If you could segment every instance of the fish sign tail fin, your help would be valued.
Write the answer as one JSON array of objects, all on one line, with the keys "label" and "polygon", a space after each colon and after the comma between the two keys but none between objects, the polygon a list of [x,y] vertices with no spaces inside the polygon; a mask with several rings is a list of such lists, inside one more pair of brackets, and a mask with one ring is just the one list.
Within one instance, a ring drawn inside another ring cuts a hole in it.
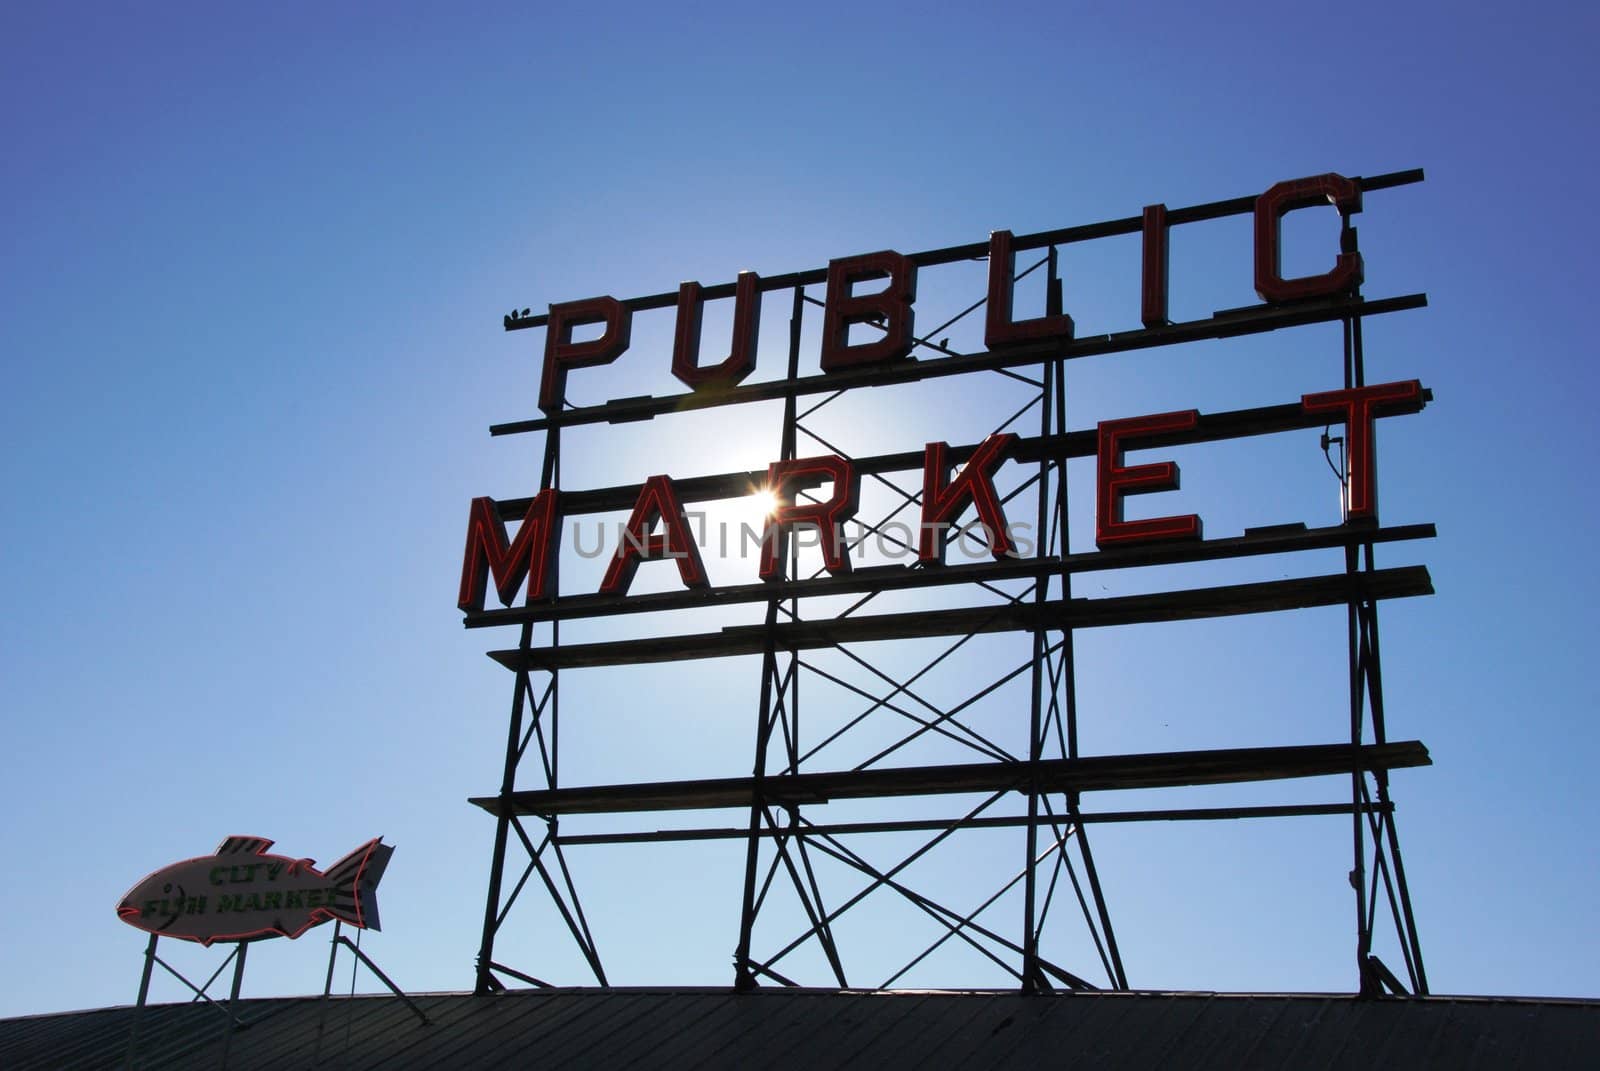
[{"label": "fish sign tail fin", "polygon": [[376,838],[365,843],[329,867],[325,874],[334,892],[326,908],[333,916],[350,925],[375,931],[380,929],[376,887],[384,872],[394,848],[381,843],[381,838]]}]

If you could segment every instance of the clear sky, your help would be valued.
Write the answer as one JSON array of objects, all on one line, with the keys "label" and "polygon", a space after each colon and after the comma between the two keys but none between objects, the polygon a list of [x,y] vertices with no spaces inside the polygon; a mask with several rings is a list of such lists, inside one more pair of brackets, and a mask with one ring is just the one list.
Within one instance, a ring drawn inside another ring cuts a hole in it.
[{"label": "clear sky", "polygon": [[[511,677],[481,655],[515,633],[463,632],[453,603],[468,500],[530,494],[538,480],[538,436],[490,440],[488,424],[535,416],[539,332],[502,333],[508,309],[824,266],[829,258],[878,249],[919,250],[1245,194],[1300,175],[1427,169],[1426,183],[1371,196],[1360,224],[1370,297],[1426,290],[1430,308],[1375,320],[1367,335],[1373,378],[1421,378],[1437,401],[1384,439],[1384,520],[1438,523],[1438,540],[1383,554],[1383,563],[1426,562],[1439,594],[1386,607],[1383,620],[1391,736],[1426,742],[1436,765],[1395,775],[1401,834],[1435,992],[1600,996],[1594,905],[1596,510],[1580,475],[1596,449],[1591,285],[1595,14],[1573,5],[1257,5],[1214,14],[1189,5],[741,5],[479,6],[463,15],[416,5],[10,5],[0,17],[0,358],[3,362],[0,531],[0,841],[13,907],[0,961],[0,1015],[131,1002],[145,939],[113,916],[117,898],[145,872],[249,833],[326,864],[376,833],[399,846],[381,890],[385,928],[364,945],[409,990],[470,988],[494,822],[464,800],[497,789]],[[1354,986],[1346,822],[1317,820],[1212,830],[1119,828],[1095,839],[1134,986],[1345,991]],[[1341,724],[1343,616],[1336,610],[1085,638],[1085,749],[1133,751],[1335,741]],[[651,674],[605,673],[571,687],[572,781],[747,773],[757,667],[720,662]],[[574,856],[614,983],[727,984],[742,848],[725,845]],[[1337,334],[1321,328],[1086,366],[1073,425],[1170,408],[1242,409],[1338,386]],[[1282,478],[1269,443],[1185,454],[1185,501],[1217,536],[1328,511],[1333,492],[1312,435],[1288,445]],[[772,409],[720,423],[659,421],[590,436],[568,483],[618,483],[756,467],[777,455]],[[1219,229],[1202,244],[1175,238],[1174,310],[1191,316],[1252,302],[1244,231]],[[1106,269],[1067,260],[1067,306],[1087,329],[1136,327],[1135,248],[1110,245]],[[313,992],[325,967],[325,930],[253,952],[246,994]],[[913,391],[897,413],[849,417],[877,449],[906,450],[969,430]],[[560,983],[587,980],[548,915],[533,900],[502,958]],[[667,353],[642,322],[630,363],[572,383],[583,402],[661,388]],[[1004,978],[952,958],[922,981],[1002,985]],[[887,912],[850,946],[872,964],[905,912]],[[999,841],[951,870],[1015,867],[1019,854]],[[1084,974],[1095,966],[1066,935],[1056,956]],[[782,341],[781,317],[764,333],[767,374]],[[221,954],[174,956],[204,977]]]}]

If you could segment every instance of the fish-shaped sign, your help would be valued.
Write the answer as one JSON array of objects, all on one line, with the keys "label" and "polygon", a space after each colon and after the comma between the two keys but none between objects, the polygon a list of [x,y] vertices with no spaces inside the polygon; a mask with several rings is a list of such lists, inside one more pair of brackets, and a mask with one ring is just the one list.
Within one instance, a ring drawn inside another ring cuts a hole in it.
[{"label": "fish-shaped sign", "polygon": [[312,859],[265,854],[274,841],[258,837],[236,836],[225,839],[213,854],[173,864],[146,876],[125,894],[117,908],[118,917],[138,928],[161,936],[196,941],[207,946],[218,941],[247,940],[281,935],[293,938],[332,917],[359,928],[380,929],[375,891],[394,849],[375,837],[322,871],[315,869]]}]

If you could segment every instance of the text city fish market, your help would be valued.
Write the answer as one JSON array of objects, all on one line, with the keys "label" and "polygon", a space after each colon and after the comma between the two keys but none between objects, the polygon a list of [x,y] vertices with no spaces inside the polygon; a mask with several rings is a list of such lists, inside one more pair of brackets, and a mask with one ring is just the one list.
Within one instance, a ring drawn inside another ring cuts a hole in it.
[{"label": "text city fish market", "polygon": [[[824,374],[901,361],[917,343],[913,332],[917,266],[903,254],[885,251],[833,260],[828,266],[820,364]],[[1200,538],[1201,521],[1195,514],[1126,521],[1122,510],[1126,496],[1176,489],[1178,468],[1172,461],[1125,465],[1122,454],[1137,441],[1195,430],[1200,414],[1191,410],[1104,421],[1097,426],[1096,544],[1102,548],[1143,542]],[[776,502],[761,538],[760,579],[782,579],[787,533],[799,527],[818,531],[825,568],[834,575],[850,571],[849,545],[842,528],[858,508],[859,480],[852,461],[836,454],[776,462],[769,466],[766,488]],[[562,517],[559,490],[546,488],[533,499],[514,539],[509,539],[493,498],[479,497],[471,503],[459,598],[462,610],[481,611],[490,574],[502,603],[509,606],[526,579],[528,602],[544,598]],[[925,445],[917,564],[943,563],[947,531],[969,507],[975,511],[989,550],[997,558],[1018,556],[992,476],[1016,447],[1017,435],[992,435],[975,449],[958,475],[947,443]],[[1344,216],[1360,211],[1360,187],[1350,179],[1330,174],[1275,184],[1258,198],[1254,208],[1255,289],[1266,303],[1282,303],[1350,294],[1362,279],[1361,255],[1342,241],[1332,269],[1321,275],[1284,279],[1281,274],[1280,221],[1291,210],[1332,202]],[[640,562],[670,558],[689,588],[709,583],[671,476],[657,475],[645,480],[601,584],[602,595],[625,595]],[[539,405],[548,414],[561,412],[568,370],[612,363],[628,349],[632,311],[612,296],[550,305]],[[1423,390],[1414,380],[1303,395],[1301,411],[1346,426],[1348,473],[1347,520],[1374,518],[1373,418],[1422,408]],[[731,354],[715,365],[699,365],[702,287],[684,282],[679,292],[671,373],[695,391],[727,391],[754,371],[762,284],[756,273],[743,272],[735,285]],[[999,230],[990,236],[985,345],[993,352],[1022,344],[1073,338],[1073,320],[1063,312],[1018,321],[1012,318],[1015,253],[1013,233]],[[1150,206],[1143,212],[1142,320],[1150,328],[1167,321],[1167,224],[1164,206]],[[882,338],[851,344],[848,328],[870,321],[882,329]],[[796,494],[832,482],[832,493],[826,501],[799,503]],[[603,324],[599,338],[574,343],[575,327]],[[883,290],[856,296],[855,283],[886,278]]]},{"label": "text city fish market", "polygon": [[[180,915],[198,915],[283,910],[318,909],[337,904],[341,890],[334,887],[318,888],[232,894],[218,894],[215,901],[211,901],[208,894],[174,897],[169,899],[147,900],[141,906],[140,918],[157,918]],[[209,909],[214,903],[214,912]]]}]

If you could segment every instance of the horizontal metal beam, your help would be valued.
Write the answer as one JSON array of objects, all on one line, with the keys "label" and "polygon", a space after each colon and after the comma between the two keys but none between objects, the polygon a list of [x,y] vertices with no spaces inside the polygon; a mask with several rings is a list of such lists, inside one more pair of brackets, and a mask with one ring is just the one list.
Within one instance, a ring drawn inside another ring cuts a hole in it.
[{"label": "horizontal metal beam", "polygon": [[1093,599],[1056,600],[1035,604],[1013,603],[954,609],[785,622],[774,626],[731,626],[717,632],[489,652],[490,657],[513,671],[574,669],[715,658],[762,653],[772,643],[780,652],[816,649],[840,644],[1030,630],[1079,628],[1198,619],[1432,594],[1432,582],[1425,566],[1409,566],[1364,572]]},{"label": "horizontal metal beam", "polygon": [[[1138,810],[1127,811],[1029,815],[819,824],[780,827],[762,826],[754,834],[765,838],[845,835],[890,832],[926,832],[946,829],[955,823],[966,829],[1169,821],[1203,821],[1393,813],[1393,803],[1355,805],[1346,803]],[[614,833],[561,835],[551,838],[563,846],[574,846],[729,839],[743,839],[751,835],[750,828],[742,827],[688,828]]]},{"label": "horizontal metal beam", "polygon": [[[1012,247],[1017,250],[1072,243],[1141,232],[1142,215],[1016,236]],[[1168,227],[1254,212],[1259,194],[1167,210]],[[989,245],[985,240],[911,254],[908,258],[920,268],[988,257]],[[1411,169],[1369,177],[1356,177],[1352,180],[1365,192],[1424,182],[1424,170]],[[797,285],[815,285],[826,281],[827,268],[762,277],[761,291],[784,290]],[[623,300],[622,304],[633,311],[673,308],[677,303],[677,291]],[[504,320],[504,330],[513,331],[548,325],[548,313]],[[702,297],[708,300],[734,297],[735,282],[703,287]]]},{"label": "horizontal metal beam", "polygon": [[1284,328],[1426,307],[1425,293],[1383,299],[1339,298],[1308,301],[1291,305],[1257,305],[1217,313],[1206,319],[1067,340],[1051,340],[1017,345],[994,351],[924,361],[909,359],[889,364],[744,385],[721,391],[616,399],[600,405],[572,408],[550,416],[492,425],[489,432],[495,436],[547,430],[556,427],[639,421],[677,412],[826,393],[844,389],[915,382],[940,377],[1024,366],[1050,359],[1088,357],[1189,342],[1268,332]]},{"label": "horizontal metal beam", "polygon": [[[1328,426],[1327,416],[1306,413],[1299,402],[1199,415],[1194,429],[1139,437],[1137,449],[1149,449],[1205,443]],[[674,479],[673,488],[680,502],[689,503],[735,499],[747,496],[766,484],[767,470],[762,469]],[[1096,456],[1099,429],[1089,428],[1058,435],[1019,438],[1007,455],[1018,464]],[[594,489],[561,492],[560,509],[563,517],[630,510],[638,499],[643,484],[628,484]],[[925,461],[924,449],[850,459],[858,475],[921,470]],[[498,501],[496,510],[503,521],[523,520],[532,498],[524,497]],[[1384,418],[1422,411],[1433,398],[1431,390],[1424,388],[1415,408],[1382,410],[1376,415]],[[951,465],[964,464],[981,445],[974,443],[951,447],[946,454]]]},{"label": "horizontal metal beam", "polygon": [[[1163,788],[1291,779],[1431,765],[1427,749],[1417,740],[1368,745],[1337,744],[1192,751],[1042,760],[774,775],[760,779],[760,801],[773,806],[818,805],[837,800],[1019,791],[1032,787],[1046,793]],[[539,816],[749,807],[756,796],[755,777],[732,778],[515,791],[502,796],[472,798],[469,802],[497,815]]]},{"label": "horizontal metal beam", "polygon": [[1436,526],[1424,524],[1378,528],[1349,524],[1310,529],[1298,524],[1251,531],[1242,536],[1200,541],[1122,547],[1055,557],[960,564],[931,568],[916,568],[895,564],[871,567],[836,576],[615,596],[593,594],[575,595],[529,605],[467,613],[463,624],[468,628],[726,606],[795,598],[816,598],[967,583],[983,583],[1150,566],[1185,563],[1434,538]]}]

